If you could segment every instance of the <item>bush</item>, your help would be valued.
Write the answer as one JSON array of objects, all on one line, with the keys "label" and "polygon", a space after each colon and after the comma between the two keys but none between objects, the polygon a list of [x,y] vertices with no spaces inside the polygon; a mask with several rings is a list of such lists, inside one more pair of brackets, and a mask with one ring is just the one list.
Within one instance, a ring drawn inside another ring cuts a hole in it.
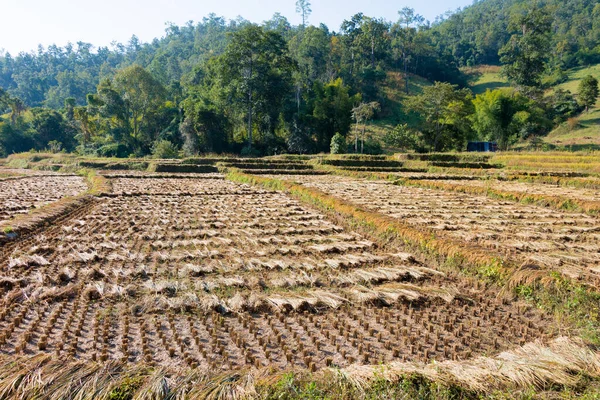
[{"label": "bush", "polygon": [[152,152],[153,158],[162,159],[174,159],[179,158],[179,151],[176,145],[167,140],[158,140],[153,144]]},{"label": "bush", "polygon": [[115,143],[110,143],[100,147],[97,151],[99,157],[114,157],[123,158],[128,156],[129,152],[127,147],[121,144]]},{"label": "bush", "polygon": [[331,154],[342,154],[346,153],[347,147],[346,142],[346,138],[342,135],[340,133],[336,133],[332,138],[331,140],[330,149]]},{"label": "bush", "polygon": [[544,143],[543,139],[539,136],[533,135],[529,140],[529,148],[533,150],[540,150],[542,147]]},{"label": "bush", "polygon": [[387,146],[401,149],[406,150],[416,149],[419,140],[417,132],[409,128],[407,124],[400,124],[391,130],[387,131],[383,139],[384,142]]},{"label": "bush", "polygon": [[61,151],[62,147],[62,143],[58,141],[54,140],[48,142],[48,147],[49,151],[53,153],[57,153]]},{"label": "bush", "polygon": [[378,155],[383,153],[382,147],[380,142],[374,139],[369,137],[364,143],[363,153],[365,154],[374,155]]},{"label": "bush", "polygon": [[550,99],[551,103],[550,102],[551,110],[550,108],[551,116],[555,124],[559,124],[569,118],[573,117],[583,111],[584,107],[581,106],[570,92],[565,90],[557,89],[554,94]]}]

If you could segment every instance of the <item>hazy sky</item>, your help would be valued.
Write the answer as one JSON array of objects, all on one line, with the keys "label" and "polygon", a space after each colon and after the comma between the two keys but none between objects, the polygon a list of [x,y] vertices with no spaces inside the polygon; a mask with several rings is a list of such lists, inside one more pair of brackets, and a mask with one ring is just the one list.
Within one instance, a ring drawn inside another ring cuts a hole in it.
[{"label": "hazy sky", "polygon": [[[145,42],[163,36],[166,21],[181,25],[190,20],[198,21],[211,12],[232,20],[239,15],[255,23],[270,19],[275,12],[279,12],[295,25],[301,21],[295,10],[295,0],[245,0],[220,0],[216,1],[190,0],[105,0],[98,1],[53,0],[0,0],[2,14],[0,26],[0,49],[4,49],[12,54],[37,49],[38,43],[46,47],[51,44],[63,46],[68,42],[84,41],[97,46],[108,46],[112,41],[125,42],[134,34]],[[337,31],[342,21],[359,12],[372,16],[395,20],[399,9],[409,5],[432,22],[438,14],[473,3],[472,0],[404,0],[400,2],[388,0],[312,0],[312,13],[309,22],[316,25],[322,22]]]}]

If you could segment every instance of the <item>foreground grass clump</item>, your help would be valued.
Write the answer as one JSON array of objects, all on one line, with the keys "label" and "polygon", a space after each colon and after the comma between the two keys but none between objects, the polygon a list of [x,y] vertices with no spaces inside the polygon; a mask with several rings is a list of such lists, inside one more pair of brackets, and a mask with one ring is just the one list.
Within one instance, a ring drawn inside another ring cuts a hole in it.
[{"label": "foreground grass clump", "polygon": [[242,370],[219,373],[197,369],[177,368],[156,368],[140,365],[131,367],[117,362],[102,364],[91,362],[69,362],[54,360],[49,356],[17,358],[3,362],[0,374],[0,390],[4,399],[41,398],[78,398],[110,400],[120,399],[290,399],[388,399],[392,398],[447,399],[475,399],[488,398],[511,399],[531,399],[544,392],[558,398],[568,398],[597,395],[594,383],[600,372],[600,359],[597,353],[577,340],[558,338],[546,346],[530,344],[494,357],[482,357],[460,362],[446,361],[435,364],[407,363],[398,362],[387,365],[357,365],[342,369],[328,368],[312,373],[305,370],[276,371],[272,369]]}]

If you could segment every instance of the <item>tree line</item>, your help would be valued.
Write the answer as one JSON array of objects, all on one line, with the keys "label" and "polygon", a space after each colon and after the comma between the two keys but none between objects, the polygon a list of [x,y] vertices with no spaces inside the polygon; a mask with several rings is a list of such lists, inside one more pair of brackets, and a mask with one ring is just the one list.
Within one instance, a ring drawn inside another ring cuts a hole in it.
[{"label": "tree line", "polygon": [[[301,0],[296,3],[303,22],[294,27],[280,14],[258,26],[242,19],[227,21],[212,14],[197,24],[169,25],[164,37],[145,44],[133,37],[128,44],[95,49],[87,43],[38,50],[37,54],[0,55],[0,109],[7,112],[0,122],[0,154],[37,149],[55,149],[100,156],[171,156],[181,151],[189,155],[211,152],[253,155],[276,154],[284,152],[307,153],[330,151],[333,136],[346,138],[347,146],[340,151],[374,152],[380,148],[364,138],[365,123],[395,105],[389,104],[382,84],[390,72],[402,75],[402,90],[412,96],[405,106],[415,122],[399,125],[384,137],[389,145],[425,151],[459,149],[474,138],[496,140],[506,146],[517,138],[547,132],[552,125],[581,111],[583,105],[567,93],[559,92],[549,99],[540,94],[550,60],[552,16],[543,6],[514,14],[507,28],[508,39],[498,51],[506,75],[517,89],[512,92],[491,92],[473,98],[458,67],[462,63],[440,31],[446,22],[432,26],[410,8],[402,8],[395,23],[358,14],[343,22],[338,33],[323,25],[309,25],[310,2]],[[416,75],[437,83],[420,94],[410,92],[410,77]],[[353,125],[357,126],[355,138],[347,137]]]}]

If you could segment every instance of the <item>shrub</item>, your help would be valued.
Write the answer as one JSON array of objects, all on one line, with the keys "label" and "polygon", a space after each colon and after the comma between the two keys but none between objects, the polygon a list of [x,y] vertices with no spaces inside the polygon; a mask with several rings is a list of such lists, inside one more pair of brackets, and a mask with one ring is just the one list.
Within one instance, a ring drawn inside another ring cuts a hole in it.
[{"label": "shrub", "polygon": [[330,150],[331,154],[343,154],[347,151],[346,139],[344,136],[339,133],[337,133],[332,137],[331,141]]},{"label": "shrub", "polygon": [[382,147],[380,142],[370,137],[364,142],[363,154],[367,154],[374,155],[378,155],[383,153]]},{"label": "shrub", "polygon": [[162,159],[174,159],[179,158],[179,151],[176,145],[167,140],[158,140],[153,144],[152,152],[153,158]]},{"label": "shrub", "polygon": [[97,151],[99,157],[115,157],[122,158],[127,157],[129,151],[127,147],[121,144],[115,143],[110,143],[100,147]]},{"label": "shrub", "polygon": [[419,132],[409,128],[407,124],[400,124],[395,127],[391,130],[387,131],[383,139],[384,143],[388,146],[405,150],[416,150],[420,145]]},{"label": "shrub", "polygon": [[579,119],[575,117],[571,117],[573,118],[568,118],[567,123],[567,124],[569,131],[572,131],[578,128],[579,126]]},{"label": "shrub", "polygon": [[542,147],[544,143],[543,139],[540,136],[534,135],[530,137],[529,142],[529,147],[534,150],[540,150]]},{"label": "shrub", "polygon": [[48,149],[53,153],[57,153],[61,151],[62,147],[62,143],[56,140],[53,140],[48,142]]}]

